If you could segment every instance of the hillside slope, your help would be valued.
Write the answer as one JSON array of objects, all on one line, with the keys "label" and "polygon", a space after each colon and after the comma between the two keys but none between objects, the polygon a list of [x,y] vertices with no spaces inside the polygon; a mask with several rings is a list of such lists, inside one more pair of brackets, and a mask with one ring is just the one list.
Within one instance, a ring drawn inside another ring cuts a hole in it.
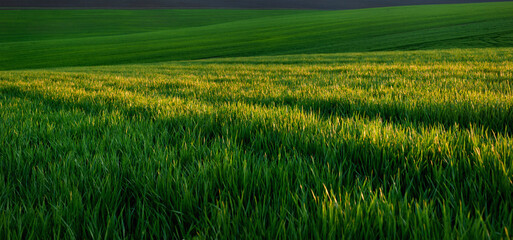
[{"label": "hillside slope", "polygon": [[[449,5],[430,5],[338,11],[275,12],[275,16],[266,16],[225,22],[180,28],[161,29],[157,31],[149,31],[144,27],[134,25],[133,33],[113,35],[103,32],[104,36],[84,37],[79,34],[67,36],[63,34],[57,39],[30,41],[14,41],[0,43],[0,70],[14,69],[135,63],[198,59],[216,57],[316,53],[352,52],[397,49],[420,49],[466,47],[507,47],[513,44],[513,2],[492,3]],[[202,15],[197,13],[197,18],[204,22],[201,18],[210,18],[216,9]],[[94,31],[102,31],[100,26],[94,26]],[[59,14],[67,10],[55,10],[55,14]],[[114,19],[119,11],[111,11]],[[219,14],[225,14],[227,10],[220,10]],[[116,28],[112,26],[104,26],[109,29]],[[193,14],[198,10],[188,10]],[[138,16],[134,10],[134,18]],[[190,19],[182,21],[189,23]],[[31,38],[25,35],[26,40]]]},{"label": "hillside slope", "polygon": [[0,7],[40,7],[89,8],[235,8],[274,9],[278,8],[289,9],[352,9],[411,5],[436,4],[461,3],[492,2],[495,0],[385,0],[318,0],[314,1],[306,0],[239,0],[235,1],[231,0],[189,0],[185,1],[181,0],[106,0],[54,0],[50,1],[46,0],[4,0],[0,2]]}]

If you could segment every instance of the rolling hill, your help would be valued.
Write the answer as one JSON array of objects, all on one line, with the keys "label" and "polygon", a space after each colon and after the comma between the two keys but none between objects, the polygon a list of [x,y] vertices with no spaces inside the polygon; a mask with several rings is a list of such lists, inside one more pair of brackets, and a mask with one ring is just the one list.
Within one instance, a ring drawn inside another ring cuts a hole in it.
[{"label": "rolling hill", "polygon": [[[513,35],[513,2],[497,2],[492,3],[445,5],[431,5],[336,11],[300,11],[206,10],[39,10],[25,11],[7,10],[1,15],[0,70],[72,66],[85,66],[130,63],[144,63],[177,60],[186,60],[219,57],[274,55],[306,53],[326,53],[416,49],[486,47],[504,47],[511,46]],[[26,15],[31,15],[30,27],[24,19]],[[149,20],[154,18],[162,20],[154,24]]]}]

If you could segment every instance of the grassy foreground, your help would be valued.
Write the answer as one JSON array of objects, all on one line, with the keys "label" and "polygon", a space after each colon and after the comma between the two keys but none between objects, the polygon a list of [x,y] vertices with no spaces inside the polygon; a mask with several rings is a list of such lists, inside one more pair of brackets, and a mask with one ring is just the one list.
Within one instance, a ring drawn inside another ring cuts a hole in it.
[{"label": "grassy foreground", "polygon": [[482,47],[510,47],[513,40],[513,2],[498,2],[494,3],[414,6],[337,11],[295,11],[189,10],[109,10],[35,10],[29,11],[3,10],[0,15],[0,70],[70,66],[85,66],[130,63],[141,63],[226,57],[314,53],[355,52],[400,49],[426,49]]},{"label": "grassy foreground", "polygon": [[429,239],[480,238],[511,238],[513,230],[513,48],[360,53],[216,59],[167,63],[0,72],[0,238],[168,238],[287,238],[412,238]]}]

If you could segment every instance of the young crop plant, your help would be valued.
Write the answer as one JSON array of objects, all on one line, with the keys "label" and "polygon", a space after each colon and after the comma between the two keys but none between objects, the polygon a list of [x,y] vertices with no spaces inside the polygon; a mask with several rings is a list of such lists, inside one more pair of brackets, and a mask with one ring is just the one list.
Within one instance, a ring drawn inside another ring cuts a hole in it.
[{"label": "young crop plant", "polygon": [[512,1],[471,4],[424,5],[335,11],[298,10],[184,9],[0,9],[0,239],[383,239],[511,239],[513,230],[513,5]]},{"label": "young crop plant", "polygon": [[0,73],[0,239],[35,238],[313,238],[333,239],[354,238],[452,239],[457,238],[507,239],[511,237],[513,218],[513,125],[513,48],[485,48],[473,49],[296,55],[265,57],[226,58],[147,64],[4,71]]}]

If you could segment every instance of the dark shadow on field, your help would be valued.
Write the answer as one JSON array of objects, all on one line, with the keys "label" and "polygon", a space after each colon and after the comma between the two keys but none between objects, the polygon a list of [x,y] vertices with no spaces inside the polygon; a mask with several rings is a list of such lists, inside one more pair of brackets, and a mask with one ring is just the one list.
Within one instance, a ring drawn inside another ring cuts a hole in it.
[{"label": "dark shadow on field", "polygon": [[267,96],[249,97],[245,97],[239,96],[234,99],[229,99],[216,96],[206,96],[198,95],[192,96],[180,94],[170,94],[170,95],[186,99],[193,98],[212,104],[219,104],[223,102],[232,104],[239,103],[243,103],[265,107],[289,107],[299,109],[307,113],[315,114],[323,119],[327,119],[331,117],[339,117],[346,118],[356,116],[371,119],[378,119],[402,125],[417,126],[434,126],[441,125],[448,129],[457,126],[459,128],[466,129],[480,127],[485,131],[491,134],[499,133],[509,136],[513,136],[513,106],[492,105],[468,102],[452,103],[446,103],[420,102],[413,106],[401,101],[387,102],[368,101],[360,99],[334,98],[311,98],[288,96],[271,97]]},{"label": "dark shadow on field", "polygon": [[301,109],[306,112],[316,114],[323,118],[328,118],[332,116],[341,117],[351,117],[355,115],[372,119],[380,119],[399,124],[421,124],[429,126],[438,125],[442,125],[447,129],[457,125],[461,128],[482,127],[486,130],[490,130],[496,133],[501,133],[509,136],[513,135],[513,107],[503,108],[500,106],[484,106],[478,109],[473,109],[472,103],[447,104],[429,103],[418,106],[410,106],[405,103],[400,102],[384,103],[357,100],[352,102],[346,99],[300,99],[293,97],[274,98],[272,97],[264,97],[263,99],[247,98],[241,101],[262,106],[289,106],[295,108]]},{"label": "dark shadow on field", "polygon": [[[167,145],[178,149],[177,157],[183,160],[184,168],[193,167],[198,159],[208,158],[208,152],[200,151],[184,152],[179,141],[191,141],[197,139],[202,139],[198,144],[203,144],[208,149],[215,144],[228,139],[253,161],[248,164],[262,164],[258,161],[301,161],[302,166],[314,164],[299,170],[308,172],[309,169],[316,168],[317,172],[328,171],[337,171],[332,175],[314,176],[307,173],[307,179],[302,180],[305,186],[314,186],[320,178],[335,177],[325,182],[336,182],[348,187],[362,179],[368,179],[374,189],[381,189],[386,193],[394,189],[414,199],[450,198],[467,203],[477,209],[487,208],[491,213],[500,211],[489,206],[500,206],[496,201],[501,201],[512,194],[507,176],[502,175],[495,161],[480,162],[473,153],[472,139],[466,134],[462,134],[455,139],[449,139],[453,154],[430,147],[430,137],[418,136],[412,142],[393,138],[388,142],[374,141],[365,135],[365,125],[344,126],[345,137],[337,134],[320,134],[316,126],[307,125],[303,130],[292,131],[276,126],[281,119],[262,121],[263,115],[252,117],[238,115],[237,109],[225,107],[221,111],[204,113],[176,114],[162,118],[150,108],[129,106],[122,103],[94,101],[86,101],[70,103],[58,98],[51,98],[39,93],[13,88],[0,90],[3,98],[22,98],[40,103],[49,109],[41,109],[41,113],[59,111],[82,110],[85,114],[94,116],[103,111],[118,111],[132,122],[140,122],[157,126],[145,133],[147,141],[157,141],[163,132],[168,134]],[[132,165],[132,168],[120,168],[122,176],[128,184],[123,192],[125,199],[122,204],[132,204],[143,188],[131,183],[141,183],[131,169],[138,169]],[[134,146],[117,146],[124,148],[121,152],[144,146],[136,139],[132,139]],[[291,182],[296,182],[304,173],[292,172],[287,175]],[[223,186],[223,178],[211,186],[216,191]],[[84,132],[98,131],[98,127],[102,128],[115,126],[92,126]],[[169,206],[170,202],[164,202],[159,198],[152,199],[159,205]],[[479,184],[471,188],[465,185],[468,181]],[[131,158],[140,159],[148,156],[139,156],[135,153]],[[171,216],[176,215],[168,208],[163,208]],[[199,210],[192,210],[185,215],[194,215]],[[215,202],[214,198],[198,202]],[[146,161],[135,161],[129,164],[138,164]],[[119,149],[105,149],[116,153]],[[490,178],[490,173],[496,177]],[[256,188],[255,196],[259,193]],[[308,105],[294,105],[298,107]],[[482,171],[473,171],[478,168]],[[289,103],[278,103],[284,105]]]},{"label": "dark shadow on field", "polygon": [[511,47],[513,40],[513,31],[503,31],[496,33],[491,33],[480,35],[461,37],[448,39],[441,41],[429,41],[422,43],[406,45],[403,45],[399,47],[394,47],[390,48],[380,49],[380,51],[392,51],[399,50],[403,51],[410,50],[437,50],[454,49],[461,48],[461,46],[465,46],[467,48],[472,48],[476,49],[483,48],[492,48]]}]

